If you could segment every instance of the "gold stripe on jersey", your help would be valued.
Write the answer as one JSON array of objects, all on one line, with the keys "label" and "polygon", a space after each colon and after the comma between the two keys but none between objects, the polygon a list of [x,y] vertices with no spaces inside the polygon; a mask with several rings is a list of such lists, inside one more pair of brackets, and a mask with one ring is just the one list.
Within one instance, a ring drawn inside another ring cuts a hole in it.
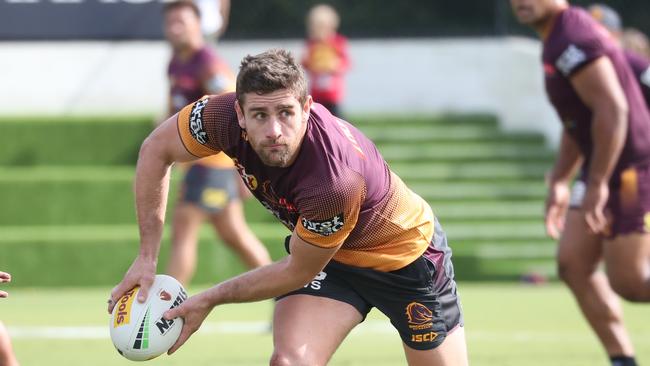
[{"label": "gold stripe on jersey", "polygon": [[206,157],[196,161],[196,165],[197,164],[211,168],[219,168],[223,169],[230,168],[234,168],[234,164],[232,160],[229,156],[222,152],[217,154]]},{"label": "gold stripe on jersey", "polygon": [[[190,117],[193,109],[197,102],[184,106],[178,114],[177,123],[179,135],[185,147],[189,153],[198,157],[204,157],[217,154],[220,152],[198,142],[192,135],[190,127]],[[205,96],[204,98],[200,100],[205,100]]]},{"label": "gold stripe on jersey", "polygon": [[388,243],[363,250],[353,250],[342,248],[334,255],[333,259],[337,261],[348,265],[367,268],[372,268],[379,271],[387,272],[396,270],[402,268],[411,263],[424,253],[432,240],[434,233],[434,228],[433,224],[434,220],[433,214],[426,202],[424,202],[423,210],[418,213],[416,220],[422,223],[417,227],[403,232]]},{"label": "gold stripe on jersey", "polygon": [[392,271],[402,268],[412,262],[425,252],[434,235],[434,216],[429,204],[406,186],[397,175],[391,172],[391,181],[388,193],[383,200],[372,208],[362,211],[357,222],[357,229],[352,232],[343,245],[333,258],[338,261],[349,265],[383,271]]}]

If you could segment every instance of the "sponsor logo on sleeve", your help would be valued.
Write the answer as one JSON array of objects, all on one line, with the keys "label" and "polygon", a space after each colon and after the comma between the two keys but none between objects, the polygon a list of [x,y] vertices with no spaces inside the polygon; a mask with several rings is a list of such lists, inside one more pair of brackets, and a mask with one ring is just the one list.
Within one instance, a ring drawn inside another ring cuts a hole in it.
[{"label": "sponsor logo on sleeve", "polygon": [[201,144],[204,145],[208,142],[208,138],[207,134],[204,129],[203,118],[203,112],[206,105],[208,101],[208,98],[205,98],[198,101],[194,104],[191,110],[189,120],[190,118],[189,124],[190,132],[193,138]]},{"label": "sponsor logo on sleeve", "polygon": [[572,44],[567,47],[567,48],[561,55],[558,59],[556,63],[557,68],[561,71],[563,75],[568,76],[575,68],[586,60],[586,53],[573,44]]},{"label": "sponsor logo on sleeve", "polygon": [[344,223],[344,218],[342,212],[341,214],[336,215],[330,219],[326,220],[319,221],[315,220],[309,220],[305,218],[301,219],[302,224],[305,229],[319,235],[324,236],[329,236],[339,231],[343,227]]}]

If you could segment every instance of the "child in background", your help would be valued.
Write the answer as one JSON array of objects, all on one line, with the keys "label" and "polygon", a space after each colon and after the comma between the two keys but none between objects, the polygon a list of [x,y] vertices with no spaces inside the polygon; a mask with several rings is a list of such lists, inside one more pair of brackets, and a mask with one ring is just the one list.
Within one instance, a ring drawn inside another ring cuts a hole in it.
[{"label": "child in background", "polygon": [[621,42],[624,48],[632,51],[650,60],[650,41],[646,35],[637,29],[633,28],[626,28],[623,32],[621,36]]},{"label": "child in background", "polygon": [[308,74],[310,86],[310,93],[315,101],[323,105],[334,115],[340,115],[339,104],[344,96],[344,74],[349,66],[347,39],[338,33],[340,18],[336,11],[330,5],[320,4],[310,9],[306,19],[308,39],[306,45],[306,53],[303,58],[302,64]]}]

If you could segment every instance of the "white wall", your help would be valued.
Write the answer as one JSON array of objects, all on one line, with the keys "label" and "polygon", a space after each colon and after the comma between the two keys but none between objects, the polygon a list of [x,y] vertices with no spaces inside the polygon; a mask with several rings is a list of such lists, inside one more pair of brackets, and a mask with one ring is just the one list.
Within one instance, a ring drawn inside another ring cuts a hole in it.
[{"label": "white wall", "polygon": [[[486,39],[351,40],[350,48],[353,65],[348,77],[348,92],[343,108],[349,113],[401,113],[484,112],[497,114],[506,129],[542,131],[554,145],[559,135],[559,124],[544,94],[538,42],[527,39]],[[0,114],[25,115],[98,114],[160,114],[165,109],[167,86],[165,75],[169,52],[164,42],[99,42],[21,43],[3,42],[0,46]],[[262,41],[256,42],[224,42],[218,45],[220,53],[235,70],[242,56],[259,52],[272,47],[284,47],[299,55],[302,45],[300,41]]]}]

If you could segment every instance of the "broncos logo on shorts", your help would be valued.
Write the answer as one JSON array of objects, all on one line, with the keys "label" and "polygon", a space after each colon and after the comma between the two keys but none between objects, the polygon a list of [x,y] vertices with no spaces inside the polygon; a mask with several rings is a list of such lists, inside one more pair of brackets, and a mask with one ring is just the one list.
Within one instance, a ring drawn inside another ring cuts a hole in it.
[{"label": "broncos logo on shorts", "polygon": [[422,304],[417,302],[412,302],[406,306],[406,316],[407,314],[409,324],[416,325],[421,325],[432,322],[433,316],[432,311]]}]

